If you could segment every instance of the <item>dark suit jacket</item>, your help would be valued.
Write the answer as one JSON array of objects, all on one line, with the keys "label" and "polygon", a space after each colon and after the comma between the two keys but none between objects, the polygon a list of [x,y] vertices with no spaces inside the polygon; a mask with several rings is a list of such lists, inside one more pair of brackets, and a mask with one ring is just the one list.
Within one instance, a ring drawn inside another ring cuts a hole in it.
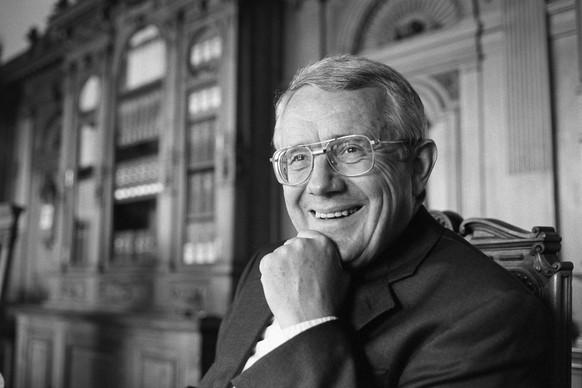
[{"label": "dark suit jacket", "polygon": [[255,255],[241,278],[235,299],[221,326],[215,362],[201,382],[201,387],[223,388],[234,384],[236,388],[259,387],[517,387],[546,387],[548,369],[542,361],[550,342],[549,311],[509,273],[457,235],[438,224],[425,209],[421,208],[403,235],[384,254],[363,270],[353,274],[350,295],[338,320],[322,324],[300,334],[268,354],[242,373],[242,368],[271,317],[263,292],[258,267],[261,258],[273,248],[262,251]]}]

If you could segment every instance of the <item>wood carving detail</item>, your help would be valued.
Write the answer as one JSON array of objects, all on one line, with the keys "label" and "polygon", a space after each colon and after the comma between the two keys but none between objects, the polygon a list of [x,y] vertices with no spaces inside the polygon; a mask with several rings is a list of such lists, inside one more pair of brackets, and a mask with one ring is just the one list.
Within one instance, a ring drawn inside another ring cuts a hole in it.
[{"label": "wood carving detail", "polygon": [[101,302],[128,305],[126,304],[135,305],[141,305],[145,304],[152,299],[153,291],[151,285],[143,282],[134,282],[130,283],[118,282],[108,282],[100,285],[99,290],[99,298]]},{"label": "wood carving detail", "polygon": [[64,282],[61,286],[61,290],[60,294],[63,299],[75,301],[85,301],[88,295],[86,283],[85,285],[82,281],[73,282],[69,281],[70,282]]}]

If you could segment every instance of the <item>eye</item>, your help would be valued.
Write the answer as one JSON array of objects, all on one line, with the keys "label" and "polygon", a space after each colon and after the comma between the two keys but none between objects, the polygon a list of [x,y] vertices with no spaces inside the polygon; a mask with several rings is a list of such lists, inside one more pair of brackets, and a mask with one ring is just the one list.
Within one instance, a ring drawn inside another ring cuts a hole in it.
[{"label": "eye", "polygon": [[360,147],[353,145],[347,145],[342,152],[343,153],[351,153],[360,152],[362,151],[361,147]]},{"label": "eye", "polygon": [[285,155],[285,162],[287,166],[290,170],[295,170],[295,171],[303,169],[310,167],[311,161],[311,155],[309,149],[302,147],[301,148],[288,150]]},{"label": "eye", "polygon": [[351,157],[365,154],[366,152],[365,148],[358,144],[352,143],[344,143],[334,148],[334,152],[339,158],[346,157]]},{"label": "eye", "polygon": [[289,163],[292,164],[296,162],[300,162],[305,160],[306,159],[306,155],[304,154],[294,154],[296,155],[292,155],[291,160],[290,159]]}]

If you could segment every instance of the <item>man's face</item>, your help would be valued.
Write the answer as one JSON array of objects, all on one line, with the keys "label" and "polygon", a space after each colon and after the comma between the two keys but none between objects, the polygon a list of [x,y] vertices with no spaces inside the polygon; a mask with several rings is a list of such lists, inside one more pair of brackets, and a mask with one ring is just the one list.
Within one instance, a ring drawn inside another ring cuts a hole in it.
[{"label": "man's face", "polygon": [[[370,263],[377,254],[382,251],[403,231],[413,214],[415,206],[411,163],[401,159],[395,145],[377,148],[375,166],[368,174],[356,177],[341,176],[331,168],[324,155],[315,156],[313,172],[306,183],[296,186],[284,186],[284,195],[287,209],[296,230],[315,230],[329,237],[337,246],[343,262],[349,267],[360,268]],[[275,145],[277,149],[288,146],[313,143],[347,135],[359,134],[367,136],[371,139],[394,140],[389,131],[381,131],[385,125],[382,115],[385,99],[383,90],[372,88],[349,91],[326,92],[315,87],[308,86],[300,89],[291,97],[280,119],[275,136]]]}]

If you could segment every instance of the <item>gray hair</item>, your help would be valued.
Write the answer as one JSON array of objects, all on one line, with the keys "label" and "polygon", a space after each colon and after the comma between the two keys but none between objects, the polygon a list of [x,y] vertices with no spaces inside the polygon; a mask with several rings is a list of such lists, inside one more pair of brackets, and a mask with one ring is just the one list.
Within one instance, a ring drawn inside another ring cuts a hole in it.
[{"label": "gray hair", "polygon": [[387,65],[364,58],[350,55],[340,55],[325,58],[298,71],[291,82],[289,88],[277,97],[275,103],[276,122],[275,131],[276,136],[280,120],[288,102],[296,91],[305,86],[314,86],[326,91],[356,90],[368,87],[380,88],[386,92],[386,102],[384,110],[385,128],[390,129],[396,135],[389,138],[396,140],[407,140],[412,147],[417,144],[426,136],[427,122],[423,105],[418,95],[407,80],[398,72]]}]

